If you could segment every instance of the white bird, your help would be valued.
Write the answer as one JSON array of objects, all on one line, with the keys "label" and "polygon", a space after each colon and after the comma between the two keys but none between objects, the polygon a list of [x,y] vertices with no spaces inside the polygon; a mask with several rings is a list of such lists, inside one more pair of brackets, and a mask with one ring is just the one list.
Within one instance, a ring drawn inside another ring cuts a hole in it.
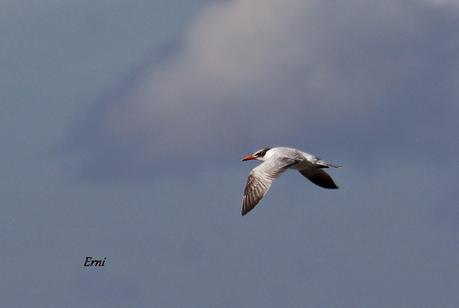
[{"label": "white bird", "polygon": [[245,215],[254,208],[267,193],[273,181],[285,171],[288,169],[296,169],[305,177],[315,184],[321,187],[331,189],[337,189],[338,187],[333,180],[323,169],[331,167],[338,168],[342,166],[340,166],[328,163],[315,156],[293,148],[283,147],[277,147],[273,148],[265,147],[243,158],[242,161],[253,160],[259,160],[264,162],[252,170],[249,175],[245,186],[241,214]]}]

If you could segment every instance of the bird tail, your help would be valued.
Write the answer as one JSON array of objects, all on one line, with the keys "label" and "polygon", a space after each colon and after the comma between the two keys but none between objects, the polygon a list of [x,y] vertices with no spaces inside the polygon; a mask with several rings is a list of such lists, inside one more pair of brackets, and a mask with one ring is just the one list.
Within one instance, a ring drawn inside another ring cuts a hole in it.
[{"label": "bird tail", "polygon": [[322,160],[319,160],[315,163],[318,165],[324,168],[328,168],[330,167],[337,168],[341,168],[342,166],[343,165],[339,165],[326,162]]}]

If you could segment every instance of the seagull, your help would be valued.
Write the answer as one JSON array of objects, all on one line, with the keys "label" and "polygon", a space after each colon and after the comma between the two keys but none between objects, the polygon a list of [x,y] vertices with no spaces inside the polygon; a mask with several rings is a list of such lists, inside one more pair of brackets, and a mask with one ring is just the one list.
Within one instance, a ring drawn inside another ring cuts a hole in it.
[{"label": "seagull", "polygon": [[338,187],[333,180],[323,169],[332,167],[337,168],[342,167],[324,161],[313,155],[293,148],[283,147],[265,147],[243,158],[242,161],[255,160],[264,161],[251,171],[247,179],[243,197],[241,214],[244,216],[256,206],[267,193],[273,181],[288,169],[296,169],[305,177],[313,183],[321,187],[329,189],[337,189]]}]

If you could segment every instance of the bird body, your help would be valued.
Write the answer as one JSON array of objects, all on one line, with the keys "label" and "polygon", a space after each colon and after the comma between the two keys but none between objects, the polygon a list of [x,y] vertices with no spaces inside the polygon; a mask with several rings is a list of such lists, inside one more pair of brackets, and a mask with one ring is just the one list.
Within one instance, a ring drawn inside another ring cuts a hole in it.
[{"label": "bird body", "polygon": [[263,148],[243,158],[243,161],[252,160],[259,160],[264,162],[250,171],[244,191],[242,210],[241,213],[245,215],[254,208],[267,193],[273,181],[284,172],[289,169],[296,169],[305,177],[315,184],[323,188],[334,189],[338,188],[331,177],[321,169],[332,167],[336,168],[341,167],[336,165],[328,163],[311,154],[293,148],[283,147],[277,147],[273,148]]}]

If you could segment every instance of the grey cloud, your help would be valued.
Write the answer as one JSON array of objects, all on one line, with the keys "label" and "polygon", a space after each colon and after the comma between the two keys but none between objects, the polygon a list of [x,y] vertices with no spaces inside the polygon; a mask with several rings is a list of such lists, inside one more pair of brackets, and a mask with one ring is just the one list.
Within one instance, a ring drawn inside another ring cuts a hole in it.
[{"label": "grey cloud", "polygon": [[[459,29],[458,13],[434,2],[412,1],[387,1],[378,4],[355,1],[343,3],[312,1],[261,1],[226,1],[208,5],[185,32],[178,48],[160,61],[153,60],[135,80],[115,95],[98,102],[78,124],[72,134],[80,136],[78,146],[87,156],[81,172],[92,177],[152,175],[151,169],[156,170],[173,162],[189,162],[199,166],[240,155],[261,145],[292,144],[309,148],[312,143],[324,149],[335,143],[345,158],[362,155],[360,145],[365,144],[365,156],[371,157],[396,149],[401,154],[446,146],[452,151],[450,131],[457,128],[450,111],[457,108],[457,73],[454,68],[458,61],[459,40],[452,29]],[[75,145],[70,136],[69,143]]]}]

